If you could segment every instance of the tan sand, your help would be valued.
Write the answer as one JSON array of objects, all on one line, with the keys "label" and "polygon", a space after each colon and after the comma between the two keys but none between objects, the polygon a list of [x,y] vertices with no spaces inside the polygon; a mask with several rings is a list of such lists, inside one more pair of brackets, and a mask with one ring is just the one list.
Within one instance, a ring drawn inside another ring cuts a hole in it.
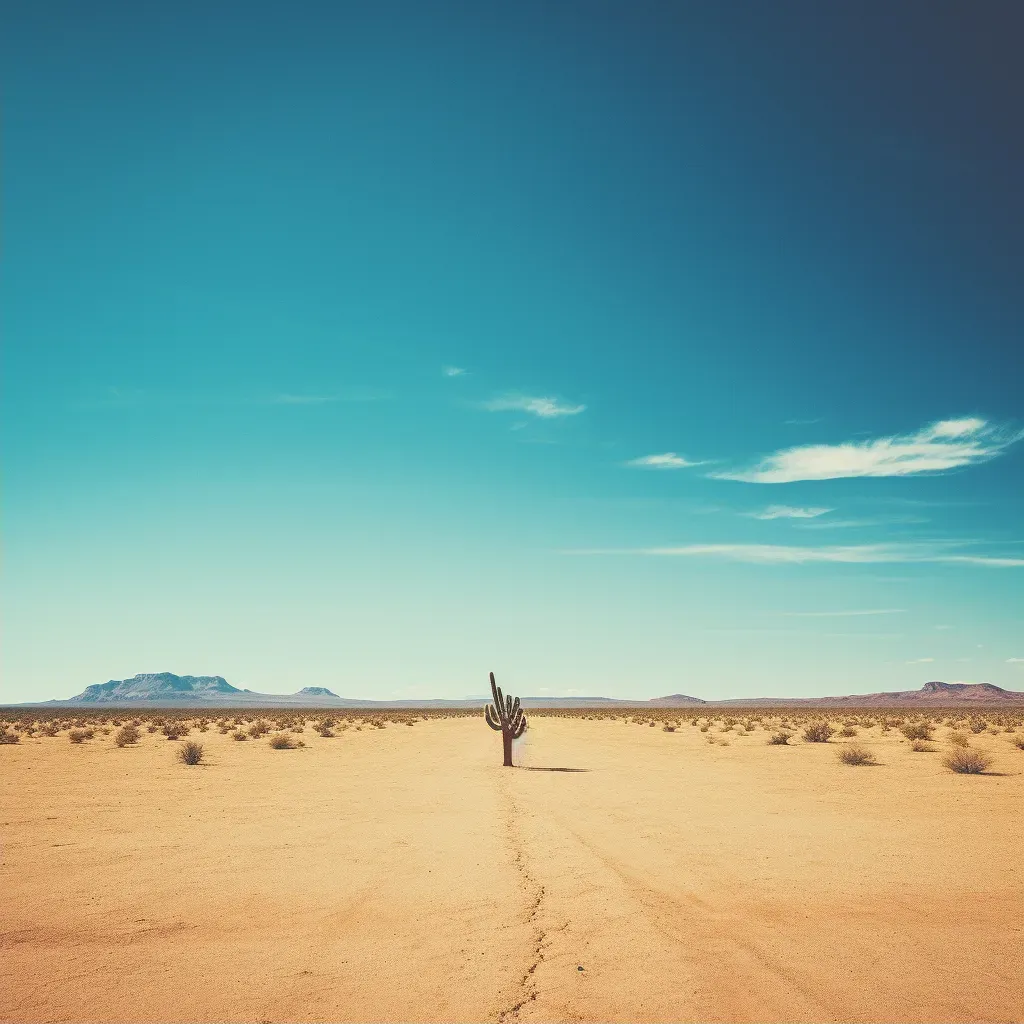
[{"label": "tan sand", "polygon": [[714,747],[685,723],[676,734],[620,722],[534,718],[522,756],[531,767],[587,769],[569,772],[501,768],[500,739],[479,720],[440,720],[321,738],[307,730],[305,749],[274,751],[263,740],[238,743],[212,732],[201,735],[210,763],[191,769],[172,760],[177,744],[146,733],[137,748],[117,749],[110,736],[74,747],[64,735],[0,748],[0,931],[0,1021],[1021,1021],[1024,1014],[1024,755],[1003,737],[981,735],[970,742],[998,754],[991,776],[956,776],[941,768],[939,753],[913,754],[897,734],[861,733],[882,764],[853,768],[837,763],[836,743],[769,748],[764,730]]}]

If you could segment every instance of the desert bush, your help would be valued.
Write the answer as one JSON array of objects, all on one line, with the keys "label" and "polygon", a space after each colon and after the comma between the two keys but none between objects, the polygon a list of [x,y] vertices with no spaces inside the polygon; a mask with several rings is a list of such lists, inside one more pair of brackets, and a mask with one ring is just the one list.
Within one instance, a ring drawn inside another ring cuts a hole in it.
[{"label": "desert bush", "polygon": [[246,733],[241,729],[237,729],[230,733],[232,739],[236,741],[244,741],[248,738]]},{"label": "desert bush", "polygon": [[82,743],[86,737],[86,730],[74,728],[69,731],[69,740],[73,743]]},{"label": "desert bush", "polygon": [[162,731],[163,735],[169,740],[177,740],[189,734],[190,730],[188,726],[183,723],[169,723],[163,726]]},{"label": "desert bush", "polygon": [[325,719],[314,724],[314,731],[324,738],[329,738],[335,735],[333,728],[335,722],[331,719]]},{"label": "desert bush", "polygon": [[293,749],[295,744],[290,734],[282,732],[270,735],[269,744],[272,749]]},{"label": "desert bush", "polygon": [[1019,749],[1024,750],[1024,736],[1018,736],[1013,739],[1013,745]]},{"label": "desert bush", "polygon": [[926,722],[917,722],[904,724],[900,730],[905,737],[910,740],[930,740],[932,737],[932,727],[930,723]]},{"label": "desert bush", "polygon": [[911,743],[911,750],[914,752],[931,752],[935,749],[926,741],[921,739],[914,739]]},{"label": "desert bush", "polygon": [[803,738],[809,742],[827,742],[829,738],[833,735],[834,731],[827,721],[823,720],[817,720],[809,723],[805,728],[803,734]]},{"label": "desert bush", "polygon": [[792,734],[785,731],[779,731],[771,735],[768,741],[768,745],[787,745]]},{"label": "desert bush", "polygon": [[838,735],[842,737],[849,738],[858,735],[858,730],[853,726],[848,724],[843,726]]},{"label": "desert bush", "polygon": [[42,733],[47,736],[52,737],[57,735],[59,731],[59,728],[56,723],[50,723],[42,728]]},{"label": "desert bush", "polygon": [[198,765],[203,759],[204,748],[200,743],[189,740],[182,744],[177,753],[177,759],[187,765]]},{"label": "desert bush", "polygon": [[666,723],[663,727],[663,731],[668,732],[672,732],[676,731],[676,726],[672,724]]},{"label": "desert bush", "polygon": [[876,763],[874,758],[870,751],[860,745],[852,744],[844,744],[837,752],[839,760],[844,764],[851,765],[870,765]]},{"label": "desert bush", "polygon": [[986,727],[986,722],[983,720],[971,720],[969,727],[973,733],[978,734],[985,731]]},{"label": "desert bush", "polygon": [[138,728],[133,725],[129,724],[121,727],[115,735],[115,742],[118,747],[123,747],[138,742],[141,734]]},{"label": "desert bush", "polygon": [[992,756],[983,751],[967,747],[955,749],[944,757],[942,762],[945,767],[958,774],[981,774],[988,770],[993,762]]},{"label": "desert bush", "polygon": [[947,736],[948,741],[958,747],[965,748],[969,745],[969,739],[967,735],[961,731],[953,731]]},{"label": "desert bush", "polygon": [[6,745],[17,744],[20,738],[17,732],[10,731],[3,729],[0,733],[0,745]]}]

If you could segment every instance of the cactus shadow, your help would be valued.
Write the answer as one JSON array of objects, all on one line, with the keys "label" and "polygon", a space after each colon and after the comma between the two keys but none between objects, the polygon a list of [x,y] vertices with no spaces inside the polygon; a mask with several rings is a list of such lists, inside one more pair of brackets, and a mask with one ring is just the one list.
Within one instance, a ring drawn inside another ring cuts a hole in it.
[{"label": "cactus shadow", "polygon": [[582,773],[589,772],[591,769],[583,768],[561,767],[546,767],[524,766],[515,766],[523,770],[549,772]]}]

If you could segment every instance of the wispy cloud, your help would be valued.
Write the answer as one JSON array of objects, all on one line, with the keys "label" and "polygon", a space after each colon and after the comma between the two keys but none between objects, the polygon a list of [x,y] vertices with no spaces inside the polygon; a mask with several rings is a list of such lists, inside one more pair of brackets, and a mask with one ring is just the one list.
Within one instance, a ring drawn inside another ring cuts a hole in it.
[{"label": "wispy cloud", "polygon": [[771,520],[783,518],[802,519],[812,519],[836,510],[832,508],[818,507],[797,507],[782,505],[771,505],[761,511],[741,513],[746,516],[762,520]]},{"label": "wispy cloud", "polygon": [[925,657],[921,658],[910,660],[905,663],[909,664],[917,664],[932,663],[935,659],[931,657]]},{"label": "wispy cloud", "polygon": [[639,468],[660,469],[679,469],[702,465],[703,463],[689,460],[673,451],[661,454],[653,454],[630,460],[626,465]]},{"label": "wispy cloud", "polygon": [[796,446],[769,455],[751,468],[711,473],[714,478],[766,484],[858,477],[887,477],[942,472],[987,461],[995,457],[1022,437],[1024,433],[993,425],[977,416],[935,422],[914,433],[832,445],[827,444]]},{"label": "wispy cloud", "polygon": [[1009,664],[1024,663],[1024,658],[1016,657],[1012,657],[1005,660]]},{"label": "wispy cloud", "polygon": [[482,404],[486,410],[495,412],[508,411],[526,412],[541,418],[546,419],[577,415],[585,411],[586,406],[582,404],[570,404],[553,397],[539,396],[529,396],[518,394],[507,394],[492,399]]},{"label": "wispy cloud", "polygon": [[821,417],[816,418],[801,419],[797,418],[784,420],[784,425],[793,425],[797,426],[804,425],[813,425],[821,422]]},{"label": "wispy cloud", "polygon": [[443,375],[447,377],[459,377],[467,374],[468,372],[465,368],[454,366],[444,366],[442,370]]},{"label": "wispy cloud", "polygon": [[836,617],[859,616],[872,616],[904,613],[906,609],[868,609],[863,610],[823,611],[786,611],[779,613],[786,616],[803,617]]},{"label": "wispy cloud", "polygon": [[710,557],[755,564],[798,565],[821,563],[870,564],[891,563],[924,563],[957,564],[992,567],[1024,567],[1024,558],[963,555],[951,553],[940,546],[923,544],[886,544],[831,546],[803,546],[756,544],[691,544],[675,546],[615,549],[570,549],[563,553],[583,555],[635,555],[661,557]]}]

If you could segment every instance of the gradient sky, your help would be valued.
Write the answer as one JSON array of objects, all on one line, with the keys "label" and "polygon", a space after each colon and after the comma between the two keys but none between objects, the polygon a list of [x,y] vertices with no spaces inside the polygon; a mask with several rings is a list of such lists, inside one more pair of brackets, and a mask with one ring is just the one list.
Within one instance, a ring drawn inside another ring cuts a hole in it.
[{"label": "gradient sky", "polygon": [[515,692],[646,698],[677,691],[707,698],[851,693],[920,687],[927,679],[986,681],[1024,690],[1024,86],[1024,7],[1019,3],[321,3],[57,3],[8,7],[0,48],[4,102],[2,702],[68,697],[91,683],[152,671],[223,675],[234,685],[271,693],[322,684],[348,697],[461,697],[485,692],[488,669]]}]

